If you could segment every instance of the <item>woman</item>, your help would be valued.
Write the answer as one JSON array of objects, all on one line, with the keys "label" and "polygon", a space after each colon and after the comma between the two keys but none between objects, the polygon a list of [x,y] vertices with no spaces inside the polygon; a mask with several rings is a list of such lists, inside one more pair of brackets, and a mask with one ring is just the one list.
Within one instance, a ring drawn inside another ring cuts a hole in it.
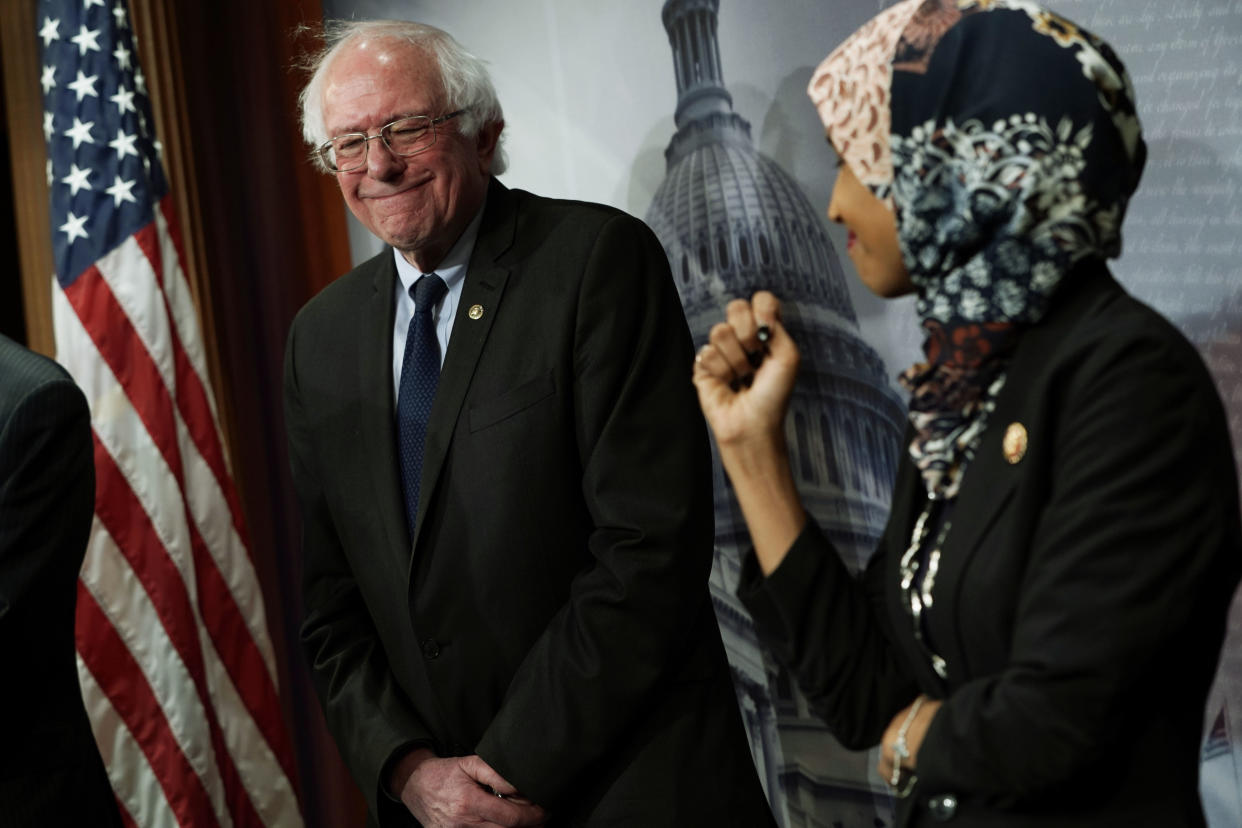
[{"label": "woman", "polygon": [[849,253],[863,282],[881,297],[916,292],[927,360],[900,377],[911,393],[908,450],[897,475],[889,524],[869,567],[855,580],[798,502],[782,429],[799,353],[780,323],[779,301],[768,292],[732,302],[696,358],[694,381],[753,540],[740,591],[763,636],[796,675],[807,697],[843,743],[856,749],[881,744],[880,772],[897,791],[899,825],[920,825],[952,818],[957,826],[1202,826],[1197,780],[1202,715],[1242,557],[1236,476],[1222,406],[1197,353],[1165,320],[1124,293],[1103,263],[1120,252],[1120,223],[1146,157],[1129,80],[1112,50],[1091,34],[1023,0],[905,0],[861,28],[821,64],[809,87],[841,165],[827,215],[849,229]]}]

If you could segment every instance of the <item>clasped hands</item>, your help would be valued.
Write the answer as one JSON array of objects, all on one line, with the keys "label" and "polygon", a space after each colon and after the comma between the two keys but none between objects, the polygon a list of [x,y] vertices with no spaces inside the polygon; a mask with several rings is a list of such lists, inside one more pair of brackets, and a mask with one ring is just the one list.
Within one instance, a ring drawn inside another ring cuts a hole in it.
[{"label": "clasped hands", "polygon": [[519,794],[516,788],[477,755],[441,758],[428,749],[417,749],[403,757],[392,770],[390,788],[425,828],[458,828],[462,826],[490,828],[514,828],[543,825],[548,818],[544,809]]}]

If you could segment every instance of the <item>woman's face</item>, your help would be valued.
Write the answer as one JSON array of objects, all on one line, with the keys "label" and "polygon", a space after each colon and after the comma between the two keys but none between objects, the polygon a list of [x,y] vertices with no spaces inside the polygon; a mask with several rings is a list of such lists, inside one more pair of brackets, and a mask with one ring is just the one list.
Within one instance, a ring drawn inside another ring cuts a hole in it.
[{"label": "woman's face", "polygon": [[914,291],[901,255],[894,213],[861,182],[847,164],[841,162],[827,213],[829,219],[846,227],[848,231],[847,251],[864,285],[878,296],[889,298],[904,295]]}]

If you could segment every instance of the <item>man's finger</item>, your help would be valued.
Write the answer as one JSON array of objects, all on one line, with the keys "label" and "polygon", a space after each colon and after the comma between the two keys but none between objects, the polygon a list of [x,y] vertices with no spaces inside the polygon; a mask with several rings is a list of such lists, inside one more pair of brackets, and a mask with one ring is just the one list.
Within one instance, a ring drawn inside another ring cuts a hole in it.
[{"label": "man's finger", "polygon": [[478,784],[477,796],[473,797],[470,806],[479,808],[474,813],[478,816],[512,828],[519,826],[534,826],[542,824],[547,818],[544,810],[524,797],[519,796],[516,788],[479,756],[471,755],[460,759],[460,766],[463,772]]},{"label": "man's finger", "polygon": [[464,803],[467,811],[473,816],[510,828],[523,828],[527,826],[537,826],[543,824],[547,818],[543,809],[533,804],[525,804],[489,793],[481,787]]},{"label": "man's finger", "polygon": [[518,793],[517,789],[495,770],[483,759],[477,755],[472,755],[461,758],[460,762],[462,770],[479,784],[491,789],[494,793],[506,796]]}]

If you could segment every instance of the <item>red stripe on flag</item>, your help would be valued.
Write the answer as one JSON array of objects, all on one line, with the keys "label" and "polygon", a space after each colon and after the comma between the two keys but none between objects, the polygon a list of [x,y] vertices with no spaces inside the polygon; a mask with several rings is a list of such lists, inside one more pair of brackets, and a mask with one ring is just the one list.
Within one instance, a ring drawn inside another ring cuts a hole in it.
[{"label": "red stripe on flag", "polygon": [[[180,487],[186,489],[179,447],[166,436],[176,433],[171,399],[157,368],[102,274],[92,265],[64,294],[78,313],[104,359],[113,370]],[[263,657],[254,641],[226,581],[201,536],[186,503],[186,519],[188,524],[202,617],[218,653],[247,710],[291,783],[297,777],[291,750],[280,714],[279,698]],[[196,386],[205,412],[193,422],[212,421],[203,390],[173,329],[169,333],[186,371],[194,381],[182,383],[179,378],[177,387]],[[215,440],[219,473],[228,481],[219,440]],[[240,503],[232,510],[235,524],[240,523]],[[220,485],[225,493],[236,490]]]},{"label": "red stripe on flag", "polygon": [[[129,563],[145,590],[169,639],[180,656],[194,684],[194,689],[205,712],[212,747],[224,787],[225,796],[237,826],[263,825],[240,779],[233,759],[224,741],[215,707],[208,688],[203,654],[195,631],[197,627],[189,591],[150,519],[124,475],[97,436],[94,435],[96,474],[96,515]],[[200,588],[200,610],[205,602]]]},{"label": "red stripe on flag", "polygon": [[134,407],[160,452],[178,480],[182,480],[180,454],[176,441],[176,428],[166,388],[158,369],[103,276],[93,264],[63,292]]},{"label": "red stripe on flag", "polygon": [[152,267],[161,292],[166,290],[163,277],[163,264],[156,224],[153,220],[135,232],[132,237],[135,241]]},{"label": "red stripe on flag", "polygon": [[150,685],[146,680],[128,648],[88,589],[79,581],[76,612],[75,636],[80,656],[143,752],[180,824],[187,826],[219,826],[208,792],[180,748]]},{"label": "red stripe on flag", "polygon": [[[226,465],[222,446],[202,380],[191,365],[175,326],[172,327],[177,383],[177,403],[196,446],[215,477],[233,516],[233,525],[249,554],[250,542],[243,517],[244,512]],[[156,273],[162,288],[166,290],[154,223],[138,233],[140,247],[144,252]],[[171,196],[166,196],[159,203],[180,262],[184,260],[175,212],[171,207]],[[170,320],[173,316],[165,298],[165,304]],[[151,241],[140,238],[150,231]]]},{"label": "red stripe on flag", "polygon": [[205,389],[201,379],[191,364],[175,324],[170,324],[174,317],[167,298],[165,276],[156,225],[152,223],[135,233],[134,237],[155,273],[161,288],[165,312],[170,322],[169,329],[175,368],[177,406],[196,447],[213,474],[230,510],[234,528],[249,554],[249,544],[241,504],[227,469],[221,444]]},{"label": "red stripe on flag", "polygon": [[[255,674],[256,664],[266,670],[266,663],[240,613],[224,612],[221,604],[203,602],[204,619],[223,662],[252,716],[288,778],[292,781],[296,776],[293,753],[281,720],[278,694],[267,673]],[[169,325],[176,375],[176,401],[183,420],[200,455],[208,465],[228,505],[236,531],[249,558],[249,545],[240,501],[224,461],[224,452],[201,379],[191,364],[175,325]],[[160,282],[162,290],[167,290],[156,224],[152,223],[134,236]],[[213,594],[231,594],[226,580],[216,566],[204,567],[201,556],[195,555],[196,571],[202,588],[207,581]],[[166,209],[165,214],[172,237],[176,214]],[[165,291],[163,295],[165,311],[171,321],[173,314]],[[171,203],[166,195],[161,208]]]}]

